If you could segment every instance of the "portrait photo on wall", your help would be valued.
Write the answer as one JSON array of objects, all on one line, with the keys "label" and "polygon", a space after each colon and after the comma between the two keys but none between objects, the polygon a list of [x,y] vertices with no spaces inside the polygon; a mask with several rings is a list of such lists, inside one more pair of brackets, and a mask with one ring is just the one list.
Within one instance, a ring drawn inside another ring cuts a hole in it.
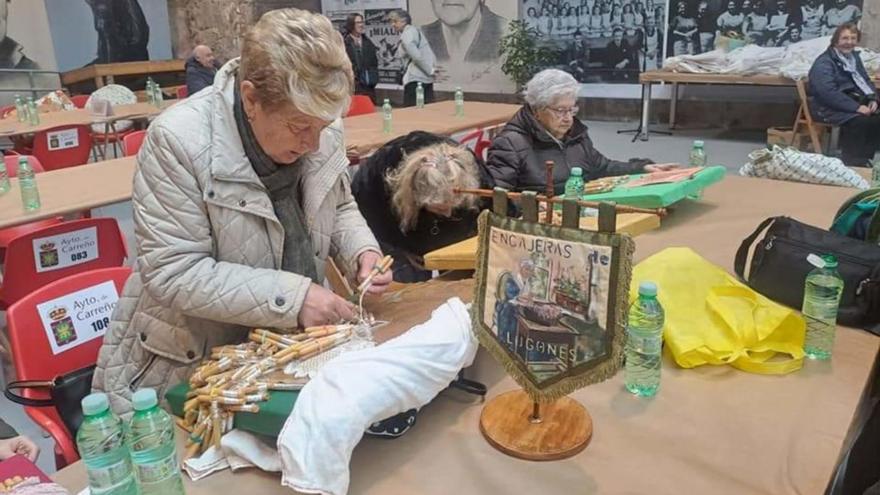
[{"label": "portrait photo on wall", "polygon": [[747,44],[754,44],[767,47],[784,47],[802,40],[808,40],[832,34],[836,27],[847,22],[857,22],[861,19],[862,0],[671,0],[668,31],[670,35],[667,46],[667,56],[690,55],[709,52],[719,47],[733,48]]},{"label": "portrait photo on wall", "polygon": [[535,28],[547,44],[551,44],[560,56],[546,67],[568,71],[579,81],[585,83],[608,82],[637,82],[639,72],[660,68],[664,58],[666,15],[666,0],[581,0],[577,2],[554,0],[521,0],[521,15],[530,27]]},{"label": "portrait photo on wall", "polygon": [[571,229],[502,217],[486,211],[479,218],[480,241],[473,320],[480,340],[504,366],[507,371],[532,395],[559,396],[582,386],[603,380],[614,373],[622,355],[623,327],[622,316],[626,309],[633,242],[624,236]]},{"label": "portrait photo on wall", "polygon": [[498,0],[409,0],[409,9],[413,25],[418,26],[434,52],[437,64],[442,70],[442,75],[435,82],[435,89],[450,90],[460,86],[467,91],[512,92],[515,85],[501,71],[502,60],[499,54],[500,40],[507,32],[509,22],[517,17],[517,5],[515,1]]}]

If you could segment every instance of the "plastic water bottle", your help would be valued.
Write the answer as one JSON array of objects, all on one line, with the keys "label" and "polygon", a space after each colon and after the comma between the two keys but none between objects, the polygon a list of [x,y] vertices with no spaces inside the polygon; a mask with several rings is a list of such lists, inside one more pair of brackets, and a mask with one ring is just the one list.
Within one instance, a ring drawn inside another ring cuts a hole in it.
[{"label": "plastic water bottle", "polygon": [[89,488],[92,495],[138,495],[138,489],[128,449],[125,443],[122,421],[110,411],[107,396],[102,393],[95,393],[84,398],[81,403],[85,417],[76,436],[76,443],[80,454],[85,464],[88,477]]},{"label": "plastic water bottle", "polygon": [[28,160],[27,157],[21,156],[18,163],[18,178],[20,189],[22,203],[24,211],[33,211],[38,210],[41,206],[41,202],[37,183],[35,177],[35,173]]},{"label": "plastic water bottle", "polygon": [[461,87],[456,87],[454,95],[455,107],[455,115],[460,117],[464,115],[464,94]]},{"label": "plastic water bottle", "polygon": [[654,282],[645,281],[640,284],[638,298],[630,307],[628,315],[627,338],[625,349],[626,361],[624,371],[626,389],[633,394],[644,397],[653,397],[657,392],[660,384],[662,343],[664,320],[664,311],[657,298],[657,286]]},{"label": "plastic water bottle", "polygon": [[128,428],[128,442],[137,479],[142,495],[170,495],[185,494],[175,446],[174,423],[171,417],[158,406],[157,394],[154,389],[146,388],[133,393],[132,402],[135,411]]},{"label": "plastic water bottle", "polygon": [[16,94],[14,101],[16,113],[17,118],[18,122],[28,122],[28,111],[26,106],[20,95]]},{"label": "plastic water bottle", "polygon": [[155,81],[149,76],[146,83],[145,91],[149,104],[155,105],[155,93],[154,89]]},{"label": "plastic water bottle", "polygon": [[163,93],[160,85],[154,82],[152,87],[153,89],[153,104],[158,107],[161,107],[164,99]]},{"label": "plastic water bottle", "polygon": [[707,156],[704,147],[704,142],[701,140],[695,140],[691,151],[689,155],[689,167],[705,167],[707,162]]},{"label": "plastic water bottle", "polygon": [[838,262],[835,256],[831,255],[818,256],[811,254],[807,260],[816,267],[809,273],[806,278],[802,313],[807,323],[804,351],[809,359],[826,360],[831,358],[832,351],[836,330],[836,322],[840,298],[843,291],[844,282],[837,270]]},{"label": "plastic water bottle", "polygon": [[39,125],[40,121],[39,114],[36,104],[33,97],[28,97],[27,104],[27,111],[28,121],[30,125],[34,126]]},{"label": "plastic water bottle", "polygon": [[880,187],[880,159],[873,161],[872,166],[872,187]]},{"label": "plastic water bottle", "polygon": [[385,98],[382,105],[383,129],[383,133],[392,133],[392,107],[388,98]]},{"label": "plastic water bottle", "polygon": [[0,160],[0,195],[2,195],[9,191],[11,187],[8,171],[5,164],[5,160]]},{"label": "plastic water bottle", "polygon": [[424,88],[422,83],[418,81],[415,94],[416,100],[416,108],[423,108],[425,104]]},{"label": "plastic water bottle", "polygon": [[564,191],[564,198],[567,199],[581,200],[583,195],[584,187],[583,172],[580,167],[575,167],[571,170],[570,175],[565,184]]}]

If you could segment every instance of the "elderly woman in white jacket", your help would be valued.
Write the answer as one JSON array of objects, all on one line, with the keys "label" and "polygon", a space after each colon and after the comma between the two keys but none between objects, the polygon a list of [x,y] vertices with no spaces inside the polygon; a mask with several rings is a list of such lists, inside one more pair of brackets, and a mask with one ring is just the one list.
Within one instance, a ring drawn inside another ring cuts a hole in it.
[{"label": "elderly woman in white jacket", "polygon": [[[115,412],[129,414],[131,392],[140,387],[154,387],[163,396],[167,388],[185,380],[213,346],[244,340],[250,327],[285,329],[330,323],[353,317],[353,305],[322,287],[325,260],[331,256],[354,281],[363,280],[382,254],[351,196],[340,117],[349,105],[353,77],[342,39],[326,17],[294,9],[281,9],[265,14],[244,38],[241,58],[232,60],[217,72],[214,85],[167,110],[152,123],[139,155],[132,199],[138,252],[135,268],[120,298],[99,356],[92,387],[109,394]],[[389,273],[374,279],[373,292],[381,292],[392,278]]]}]

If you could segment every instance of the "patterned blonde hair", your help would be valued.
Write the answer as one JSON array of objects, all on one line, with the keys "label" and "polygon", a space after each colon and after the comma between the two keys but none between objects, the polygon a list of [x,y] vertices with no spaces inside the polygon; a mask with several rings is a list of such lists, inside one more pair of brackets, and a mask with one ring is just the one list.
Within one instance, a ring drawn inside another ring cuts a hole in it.
[{"label": "patterned blonde hair", "polygon": [[453,209],[462,208],[475,208],[478,200],[476,196],[468,194],[455,194],[453,190],[457,188],[477,188],[480,184],[479,172],[473,153],[466,148],[445,143],[438,143],[418,150],[403,157],[403,163],[388,175],[386,181],[392,193],[392,209],[399,219],[399,225],[402,231],[406,232],[414,229],[417,223],[420,210],[427,205],[450,205]]},{"label": "patterned blonde hair", "polygon": [[303,10],[288,8],[268,11],[245,35],[242,46],[240,72],[242,80],[250,81],[256,88],[261,105],[270,108],[278,107],[279,102],[288,101],[302,113],[328,121],[336,120],[348,108],[353,85],[353,75],[350,62],[346,54],[342,38],[326,17]]}]

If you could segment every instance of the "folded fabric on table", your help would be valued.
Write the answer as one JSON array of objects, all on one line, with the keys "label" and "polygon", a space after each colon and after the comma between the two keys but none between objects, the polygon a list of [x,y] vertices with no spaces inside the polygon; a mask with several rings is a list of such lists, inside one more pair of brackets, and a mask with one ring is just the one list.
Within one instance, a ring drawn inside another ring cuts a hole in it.
[{"label": "folded fabric on table", "polygon": [[723,270],[704,259],[689,248],[667,248],[634,266],[630,297],[635,298],[639,284],[644,281],[653,281],[659,286],[658,297],[665,310],[664,340],[676,363],[681,367],[690,368],[706,364],[728,364],[743,371],[765,374],[783,374],[801,369],[803,361],[803,345],[806,325],[802,317],[795,311],[776,303],[751,289]]},{"label": "folded fabric on table", "polygon": [[430,401],[453,381],[460,369],[472,363],[478,346],[472,331],[467,307],[459,298],[452,298],[433,312],[430,320],[414,327],[405,333],[376,347],[346,353],[325,364],[300,393],[296,406],[278,438],[278,448],[282,461],[282,484],[301,492],[340,495],[347,493],[350,478],[349,467],[352,451],[371,424],[410,409],[419,408]]},{"label": "folded fabric on table", "polygon": [[793,148],[774,145],[772,150],[762,149],[756,150],[748,155],[749,161],[740,168],[740,175],[825,185],[830,185],[866,189],[870,187],[869,182],[853,170],[845,166],[840,159],[819,154],[803,152]]}]

